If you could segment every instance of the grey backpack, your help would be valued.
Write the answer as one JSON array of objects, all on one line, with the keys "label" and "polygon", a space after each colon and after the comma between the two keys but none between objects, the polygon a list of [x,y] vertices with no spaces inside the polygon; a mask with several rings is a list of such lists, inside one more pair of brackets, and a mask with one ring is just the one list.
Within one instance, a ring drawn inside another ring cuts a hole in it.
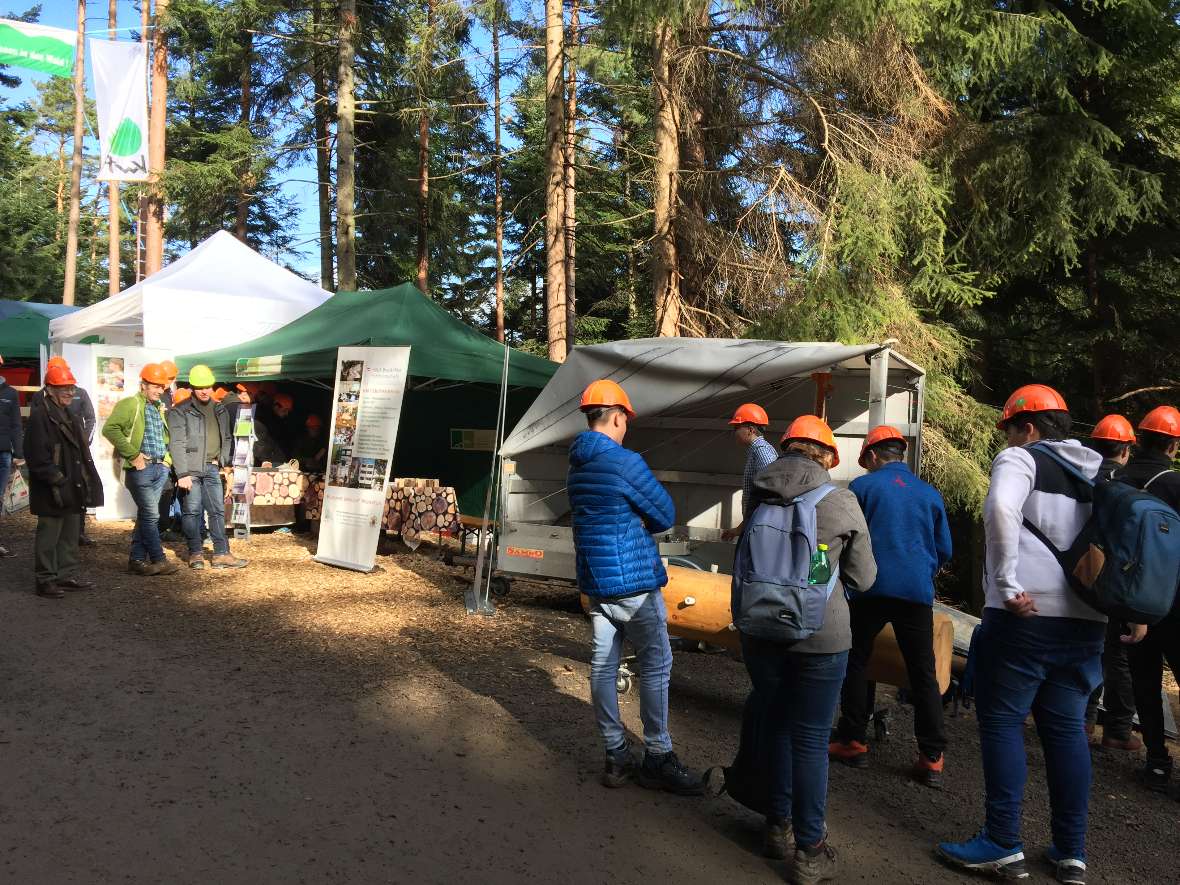
[{"label": "grey backpack", "polygon": [[837,487],[826,483],[789,501],[760,504],[750,517],[737,547],[731,594],[733,625],[743,634],[763,639],[787,643],[809,638],[822,628],[828,601],[838,580],[838,563],[831,562],[831,579],[825,584],[809,584],[812,558],[817,549],[816,508],[819,502]]}]

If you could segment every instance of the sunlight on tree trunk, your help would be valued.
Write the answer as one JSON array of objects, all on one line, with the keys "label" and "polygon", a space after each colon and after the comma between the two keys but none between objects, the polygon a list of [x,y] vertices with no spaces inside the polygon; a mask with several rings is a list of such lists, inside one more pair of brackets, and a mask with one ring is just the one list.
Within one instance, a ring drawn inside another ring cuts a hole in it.
[{"label": "sunlight on tree trunk", "polygon": [[355,109],[354,82],[354,51],[353,42],[357,29],[356,0],[342,0],[340,11],[339,50],[339,74],[337,108],[337,268],[339,290],[352,292],[357,289],[355,231],[354,129]]},{"label": "sunlight on tree trunk", "polygon": [[546,84],[546,204],[545,237],[546,267],[545,283],[548,355],[554,362],[563,362],[567,354],[566,259],[564,193],[565,189],[565,112],[563,66],[564,22],[562,0],[545,0]]},{"label": "sunlight on tree trunk", "polygon": [[674,228],[677,205],[677,182],[679,171],[679,132],[676,101],[671,82],[672,57],[676,48],[676,36],[670,24],[663,20],[656,25],[652,47],[653,71],[653,86],[655,102],[655,161],[653,191],[654,223],[653,227],[652,280],[657,334],[662,337],[679,335],[682,310]]}]

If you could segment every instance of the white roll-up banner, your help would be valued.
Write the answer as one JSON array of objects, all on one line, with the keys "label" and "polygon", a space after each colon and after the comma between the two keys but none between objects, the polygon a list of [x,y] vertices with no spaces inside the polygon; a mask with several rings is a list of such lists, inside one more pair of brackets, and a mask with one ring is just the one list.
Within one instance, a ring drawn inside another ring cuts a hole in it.
[{"label": "white roll-up banner", "polygon": [[365,572],[373,570],[383,520],[386,492],[396,441],[407,377],[410,347],[343,347],[338,349],[329,452],[316,561]]},{"label": "white roll-up banner", "polygon": [[146,45],[139,42],[119,42],[91,39],[90,44],[100,145],[99,181],[143,181],[149,178],[146,70]]},{"label": "white roll-up banner", "polygon": [[104,492],[104,506],[96,509],[97,520],[133,519],[137,509],[124,482],[125,473],[123,460],[102,433],[103,426],[118,401],[137,394],[140,388],[139,374],[146,364],[172,358],[173,354],[167,351],[128,346],[65,344],[61,346],[61,354],[71,368],[79,386],[89,393],[96,415],[96,425],[91,444],[92,457],[102,480]]}]

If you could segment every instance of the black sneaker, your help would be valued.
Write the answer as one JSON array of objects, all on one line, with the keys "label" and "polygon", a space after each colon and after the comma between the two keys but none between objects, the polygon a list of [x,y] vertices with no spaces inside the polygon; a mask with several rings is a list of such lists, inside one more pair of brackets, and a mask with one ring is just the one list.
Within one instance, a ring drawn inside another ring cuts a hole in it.
[{"label": "black sneaker", "polygon": [[837,859],[835,850],[825,841],[811,849],[797,847],[794,856],[794,861],[788,873],[788,881],[794,885],[813,885],[817,883],[835,880],[837,872]]},{"label": "black sneaker", "polygon": [[1172,769],[1172,759],[1154,760],[1148,759],[1141,775],[1144,784],[1153,791],[1164,793],[1168,791]]},{"label": "black sneaker", "polygon": [[703,778],[682,765],[673,751],[663,754],[654,754],[647,752],[638,773],[639,784],[646,788],[663,790],[680,795],[700,796],[705,792],[705,785]]},{"label": "black sneaker", "polygon": [[629,745],[625,743],[620,747],[606,752],[604,772],[601,780],[604,786],[611,788],[623,787],[634,780],[637,766]]},{"label": "black sneaker", "polygon": [[768,817],[765,821],[763,833],[763,854],[767,857],[779,860],[785,860],[791,853],[795,846],[791,821],[771,818]]}]

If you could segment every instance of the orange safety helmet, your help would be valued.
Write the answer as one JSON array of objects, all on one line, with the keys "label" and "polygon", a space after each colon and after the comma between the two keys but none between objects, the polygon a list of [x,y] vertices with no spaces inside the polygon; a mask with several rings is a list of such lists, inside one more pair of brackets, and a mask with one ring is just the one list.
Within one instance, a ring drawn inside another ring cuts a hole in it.
[{"label": "orange safety helmet", "polygon": [[191,398],[193,392],[188,388],[179,388],[173,396],[173,405],[174,407],[179,405]]},{"label": "orange safety helmet", "polygon": [[891,440],[900,442],[904,448],[908,448],[908,442],[898,429],[889,425],[881,425],[870,430],[863,443],[858,460],[859,466],[864,467],[865,456],[870,448],[880,443]]},{"label": "orange safety helmet", "polygon": [[279,392],[273,396],[273,403],[275,406],[279,406],[289,411],[294,408],[294,400],[289,394]]},{"label": "orange safety helmet", "polygon": [[1171,437],[1180,437],[1180,412],[1174,406],[1160,406],[1149,412],[1138,425],[1138,430],[1152,432]]},{"label": "orange safety helmet", "polygon": [[998,429],[1003,430],[1006,424],[1014,415],[1024,412],[1063,411],[1068,412],[1068,408],[1062,396],[1053,388],[1040,384],[1028,384],[1020,387],[1010,395],[1004,406],[1001,416],[996,425]]},{"label": "orange safety helmet", "polygon": [[48,360],[46,365],[47,369],[57,366],[68,368],[68,362],[61,356],[51,356]]},{"label": "orange safety helmet", "polygon": [[629,418],[634,419],[636,415],[628,396],[621,386],[612,380],[603,379],[592,382],[584,391],[580,403],[580,409],[584,411],[597,408],[620,407],[627,414]]},{"label": "orange safety helmet", "polygon": [[160,364],[154,363],[149,363],[142,368],[140,375],[141,380],[148,383],[166,387],[171,382],[164,369]]},{"label": "orange safety helmet", "polygon": [[228,389],[224,387],[216,387],[212,393],[212,399],[219,403],[223,401],[228,393]]},{"label": "orange safety helmet", "polygon": [[1091,438],[1120,443],[1135,443],[1135,434],[1132,425],[1124,416],[1117,414],[1112,414],[1103,417],[1097,424],[1091,434]]},{"label": "orange safety helmet", "polygon": [[60,365],[48,366],[44,379],[47,386],[74,386],[77,382],[72,372],[68,366]]},{"label": "orange safety helmet", "polygon": [[323,426],[323,422],[319,415],[315,414],[309,414],[305,421],[305,425],[308,429],[321,427]]},{"label": "orange safety helmet", "polygon": [[747,403],[738,407],[730,421],[729,425],[738,426],[745,424],[752,424],[761,427],[769,426],[770,421],[766,411],[759,405],[752,403]]},{"label": "orange safety helmet", "polygon": [[176,379],[178,375],[178,367],[173,361],[166,359],[160,363],[160,366],[164,371],[170,382]]},{"label": "orange safety helmet", "polygon": [[839,454],[833,432],[825,421],[814,415],[802,415],[795,419],[787,429],[780,441],[780,447],[785,447],[788,442],[795,440],[817,443],[831,450],[834,455],[833,468],[840,463]]}]

